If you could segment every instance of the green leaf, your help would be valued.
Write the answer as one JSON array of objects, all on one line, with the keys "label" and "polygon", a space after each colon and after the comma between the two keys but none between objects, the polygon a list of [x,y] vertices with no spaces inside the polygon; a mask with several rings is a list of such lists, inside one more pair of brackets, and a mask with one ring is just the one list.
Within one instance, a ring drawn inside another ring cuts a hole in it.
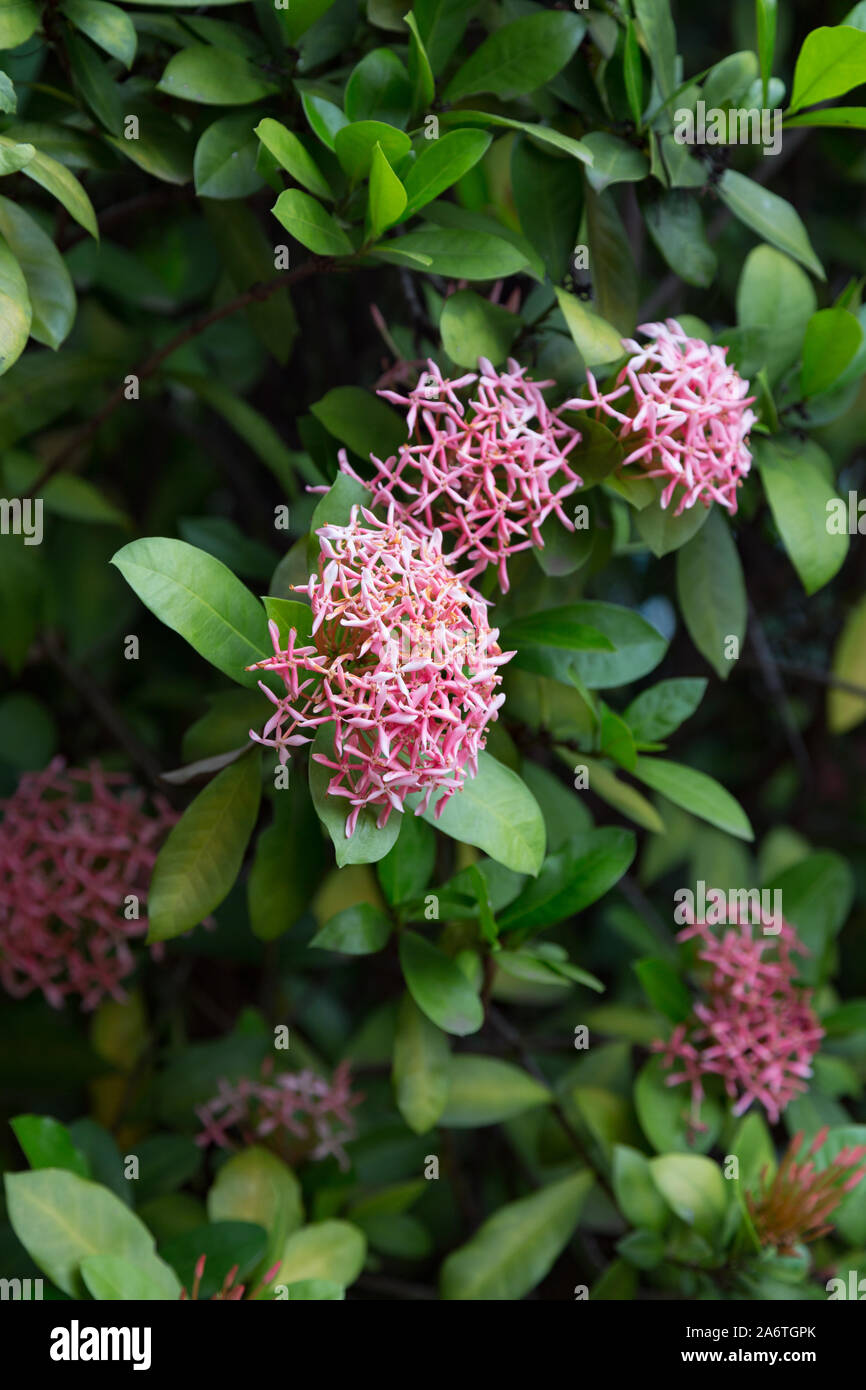
[{"label": "green leaf", "polygon": [[737,318],[740,326],[760,329],[765,334],[767,367],[771,382],[776,380],[798,359],[806,326],[818,306],[813,284],[795,261],[770,246],[761,245],[751,251],[744,264],[737,290]]},{"label": "green leaf", "polygon": [[9,199],[0,198],[0,234],[17,260],[24,277],[32,310],[31,334],[36,341],[56,350],[70,333],[75,316],[76,300],[72,280],[61,257],[52,240],[33,218]]},{"label": "green leaf", "polygon": [[657,810],[634,786],[621,780],[605,762],[565,749],[557,749],[558,754],[568,766],[576,771],[579,766],[585,766],[588,774],[588,785],[594,794],[638,825],[659,834],[666,834],[666,827]]},{"label": "green leaf", "polygon": [[623,182],[635,182],[644,179],[650,172],[649,162],[644,154],[626,141],[606,132],[590,132],[581,140],[592,156],[592,164],[587,170],[587,179],[593,189],[600,192],[612,184]]},{"label": "green leaf", "polygon": [[717,257],[707,241],[700,204],[693,195],[682,189],[673,189],[646,205],[643,218],[659,251],[674,272],[689,284],[708,289],[714,280],[717,266]]},{"label": "green leaf", "polygon": [[399,220],[406,206],[407,197],[405,188],[391,167],[378,142],[374,149],[370,172],[367,231],[370,238],[374,239]]},{"label": "green leaf", "polygon": [[519,319],[501,306],[493,304],[472,290],[458,290],[444,300],[439,326],[443,347],[453,361],[461,366],[476,368],[479,357],[487,357],[495,366],[504,362],[520,327]]},{"label": "green leaf", "polygon": [[298,1280],[286,1286],[290,1301],[345,1301],[345,1290],[341,1285],[332,1280],[315,1278]]},{"label": "green leaf", "polygon": [[552,1100],[551,1090],[521,1068],[497,1058],[460,1052],[451,1057],[448,1099],[438,1122],[447,1127],[471,1128],[500,1123]]},{"label": "green leaf", "polygon": [[486,1221],[468,1243],[447,1257],[442,1267],[440,1279],[441,1298],[449,1300],[520,1300],[546,1276],[574,1232],[585,1200],[593,1183],[592,1174],[582,1171],[563,1180],[552,1183],[529,1196],[505,1205]]},{"label": "green leaf", "polygon": [[61,1169],[75,1173],[80,1177],[88,1179],[91,1175],[90,1166],[85,1156],[76,1146],[66,1126],[47,1116],[33,1115],[21,1115],[11,1120],[10,1125],[32,1170],[50,1168]]},{"label": "green leaf", "polygon": [[837,97],[866,82],[866,33],[849,25],[843,24],[830,27],[819,27],[806,35],[796,63],[790,108],[791,112]]},{"label": "green leaf", "polygon": [[437,1123],[447,1100],[450,1084],[450,1054],[447,1035],[422,1012],[408,992],[402,1000],[398,1014],[394,1041],[392,1078],[397,1106],[408,1126],[417,1134],[424,1134]]},{"label": "green leaf", "polygon": [[116,58],[129,69],[135,57],[137,44],[137,34],[132,20],[118,5],[106,3],[102,0],[62,0],[59,9],[75,27],[111,56]]},{"label": "green leaf", "polygon": [[649,1160],[644,1154],[628,1146],[618,1144],[614,1147],[611,1177],[617,1204],[624,1216],[633,1226],[659,1232],[663,1231],[670,1221],[670,1211],[653,1180]]},{"label": "green leaf", "polygon": [[377,870],[378,879],[389,905],[399,905],[419,897],[428,883],[434,867],[436,855],[436,838],[432,829],[422,818],[412,815],[404,815],[397,841],[387,855],[378,863]]},{"label": "green leaf", "polygon": [[347,119],[341,108],[326,99],[307,91],[302,91],[301,96],[303,109],[311,129],[320,141],[331,151],[335,151],[335,138],[338,131],[349,124]]},{"label": "green leaf", "polygon": [[306,787],[301,778],[291,778],[289,787],[279,791],[274,798],[274,821],[256,838],[256,850],[247,885],[248,907],[253,934],[261,940],[273,940],[289,930],[309,908],[310,899],[325,867],[325,847],[317,818]]},{"label": "green leaf", "polygon": [[400,830],[401,815],[392,812],[383,828],[379,829],[376,823],[379,810],[373,811],[365,806],[361,811],[352,835],[346,836],[346,822],[350,807],[347,798],[329,795],[328,787],[334,772],[316,760],[316,755],[320,754],[332,760],[334,756],[334,725],[324,725],[319,728],[312,746],[309,770],[310,789],[317,814],[330,835],[335,848],[337,865],[372,863],[384,857],[395,843]]},{"label": "green leaf", "polygon": [[353,1283],[362,1270],[366,1255],[366,1238],[357,1227],[345,1221],[329,1220],[309,1225],[289,1236],[284,1248],[282,1263],[272,1283],[278,1285],[320,1279],[345,1287]]},{"label": "green leaf", "polygon": [[[95,214],[91,201],[78,179],[62,164],[37,149],[22,168],[26,175],[60,202],[77,222],[94,237],[99,238]],[[11,151],[19,149],[17,142],[0,134],[0,160]]]},{"label": "green leaf", "polygon": [[653,1180],[675,1214],[702,1235],[709,1237],[714,1235],[723,1222],[727,1208],[728,1196],[725,1180],[719,1167],[712,1159],[700,1154],[667,1154],[649,1160]]},{"label": "green leaf", "polygon": [[663,99],[667,100],[674,92],[676,77],[676,34],[670,8],[669,0],[634,0],[634,14],[645,40],[651,61],[654,75]]},{"label": "green leaf", "polygon": [[818,278],[824,280],[826,276],[809,240],[808,234],[798,214],[789,202],[736,171],[727,169],[718,184],[719,195],[733,214],[760,237],[800,262]]},{"label": "green leaf", "polygon": [[410,31],[408,70],[412,94],[410,114],[414,116],[429,108],[435,97],[435,82],[430,60],[420,33],[415,15],[410,11],[405,17],[405,23]]},{"label": "green leaf", "polygon": [[148,898],[148,942],[171,939],[197,925],[223,901],[236,880],[257,817],[261,790],[260,756],[249,753],[223,769],[193,800],[171,831],[158,856],[153,871]]},{"label": "green leaf", "polygon": [[97,1301],[177,1301],[181,1294],[181,1284],[170,1266],[153,1254],[145,1260],[139,1255],[134,1259],[109,1254],[85,1255],[81,1261],[80,1272],[89,1294]]},{"label": "green leaf", "polygon": [[518,775],[487,753],[481,752],[478,762],[478,774],[465,782],[463,788],[449,797],[440,815],[436,814],[437,797],[433,798],[423,819],[453,838],[480,848],[493,859],[518,873],[537,874],[543,861],[545,845],[544,821],[536,801]]},{"label": "green leaf", "polygon": [[762,105],[767,108],[769,83],[772,73],[776,42],[777,24],[777,0],[756,0],[756,16],[758,45],[762,90]]},{"label": "green leaf", "polygon": [[416,253],[430,258],[430,273],[458,279],[490,280],[515,274],[526,266],[526,256],[506,238],[466,228],[441,226],[427,223],[396,240],[380,243],[372,248],[380,258],[387,261],[396,253],[399,258]]},{"label": "green leaf", "polygon": [[828,308],[814,313],[809,320],[803,342],[800,384],[804,397],[817,395],[832,388],[855,357],[863,342],[863,330],[856,316],[844,308]]},{"label": "green leaf", "polygon": [[636,845],[633,832],[613,827],[580,832],[570,837],[564,847],[546,859],[538,875],[499,916],[500,931],[515,931],[520,942],[545,926],[560,922],[584,910],[611,889],[628,869],[635,855]]},{"label": "green leaf", "polygon": [[0,236],[0,375],[9,370],[25,348],[31,327],[32,311],[26,281],[18,262],[6,242]]},{"label": "green leaf", "polygon": [[751,841],[754,835],[748,819],[736,800],[714,779],[699,771],[685,765],[658,758],[638,757],[635,775],[647,785],[690,813],[740,839]]},{"label": "green leaf", "polygon": [[182,100],[201,104],[226,106],[247,104],[261,100],[277,91],[277,84],[263,76],[246,56],[235,50],[202,44],[191,44],[173,55],[169,61],[157,86],[158,90]]},{"label": "green leaf", "polygon": [[603,632],[574,619],[573,608],[569,606],[542,611],[510,622],[503,631],[503,641],[506,648],[512,645],[552,647],[557,650],[570,651],[616,651],[615,646]]},{"label": "green leaf", "polygon": [[866,127],[866,107],[830,107],[815,109],[786,119],[783,123],[783,129],[803,127],[819,127],[862,128]]},{"label": "green leaf", "polygon": [[333,199],[333,193],[324,175],[297,135],[271,117],[265,117],[255,128],[255,132],[262,144],[294,179],[310,192],[320,198]]},{"label": "green leaf", "polygon": [[642,1069],[637,1078],[634,1089],[634,1104],[643,1132],[657,1152],[664,1153],[670,1150],[687,1153],[697,1151],[704,1152],[712,1147],[721,1130],[722,1113],[717,1101],[705,1096],[697,1113],[699,1128],[693,1123],[695,1112],[689,1085],[669,1086],[666,1081],[670,1073],[663,1066],[661,1058],[653,1057]]},{"label": "green leaf", "polygon": [[17,1237],[42,1272],[65,1293],[74,1298],[82,1298],[85,1292],[80,1272],[81,1261],[88,1255],[112,1255],[127,1259],[136,1264],[147,1264],[154,1255],[154,1237],[123,1202],[106,1188],[64,1170],[47,1168],[32,1172],[6,1174],[4,1178],[9,1219]]},{"label": "green leaf", "polygon": [[664,959],[644,958],[634,963],[634,967],[648,1000],[652,1006],[676,1024],[684,1022],[692,1013],[692,997],[678,972]]},{"label": "green leaf", "polygon": [[[834,649],[831,670],[833,676],[866,689],[866,598],[861,598],[848,614]],[[860,696],[850,691],[830,686],[827,699],[827,719],[830,732],[841,735],[859,724],[866,715],[866,696]]]},{"label": "green leaf", "polygon": [[344,125],[335,134],[333,147],[341,166],[351,179],[356,181],[365,177],[369,174],[376,145],[379,144],[391,164],[399,162],[411,149],[411,141],[404,131],[380,121],[365,120]]},{"label": "green leaf", "polygon": [[625,355],[619,332],[602,317],[584,304],[575,296],[556,286],[555,293],[570,333],[586,366],[593,368],[613,363]]},{"label": "green leaf", "polygon": [[575,245],[578,239],[583,202],[582,186],[570,161],[540,149],[527,137],[520,137],[514,142],[511,159],[512,193],[523,233],[541,256],[551,280],[555,283],[562,280],[570,268]]},{"label": "green leaf", "polygon": [[41,7],[33,0],[0,0],[0,50],[14,49],[24,43],[39,27],[41,19]]},{"label": "green leaf", "polygon": [[657,558],[682,548],[701,530],[708,520],[710,509],[699,502],[677,515],[673,507],[662,508],[658,500],[662,489],[660,479],[656,483],[656,501],[636,512],[635,519],[636,530]]},{"label": "green leaf", "polygon": [[356,956],[373,954],[383,949],[391,933],[391,924],[386,916],[371,904],[362,902],[336,913],[310,941],[310,946]]},{"label": "green leaf", "polygon": [[537,12],[517,19],[492,32],[458,70],[445,89],[444,99],[452,103],[475,93],[488,92],[505,99],[536,90],[556,75],[573,55],[585,32],[585,22],[578,16],[560,12]]},{"label": "green leaf", "polygon": [[626,709],[623,716],[637,741],[651,743],[665,739],[693,714],[699,705],[706,691],[707,681],[701,678],[676,678],[662,681],[644,691],[633,700]]},{"label": "green leaf", "polygon": [[10,139],[0,145],[0,176],[16,173],[25,167],[36,155],[36,148],[30,143],[16,143]]},{"label": "green leaf", "polygon": [[828,950],[846,922],[851,910],[854,894],[854,882],[851,868],[842,856],[832,851],[815,851],[775,875],[766,886],[781,893],[785,919],[793,925],[810,954],[798,961],[798,973],[805,982],[814,985],[824,982],[828,973]]},{"label": "green leaf", "polygon": [[415,0],[413,10],[434,74],[442,71],[461,39],[468,23],[477,7],[477,0]]},{"label": "green leaf", "polygon": [[[315,418],[335,437],[363,459],[368,459],[372,456],[384,460],[397,453],[408,437],[405,421],[384,400],[358,386],[333,387],[324,397],[310,407]],[[320,519],[318,525],[325,524]]]},{"label": "green leaf", "polygon": [[[832,1214],[832,1222],[840,1237],[854,1247],[861,1248],[866,1240],[866,1186],[862,1180],[844,1195],[840,1204]],[[833,1126],[815,1155],[815,1166],[820,1173],[827,1168],[843,1149],[853,1149],[866,1144],[866,1124]],[[855,1165],[854,1171],[859,1171],[859,1165]]]},{"label": "green leaf", "polygon": [[231,1221],[248,1222],[263,1228],[268,1234],[267,1250],[261,1262],[264,1271],[269,1269],[284,1251],[288,1237],[303,1225],[304,1215],[300,1183],[294,1173],[282,1159],[264,1147],[252,1146],[234,1155],[221,1167],[207,1198],[208,1216],[211,1222]]},{"label": "green leaf", "polygon": [[201,1301],[213,1298],[232,1269],[235,1280],[242,1282],[248,1279],[259,1266],[266,1253],[267,1236],[263,1228],[252,1223],[232,1221],[192,1226],[162,1245],[161,1252],[164,1258],[172,1267],[187,1290],[191,1288],[196,1277],[196,1267],[200,1256],[205,1255],[205,1264],[198,1296]]},{"label": "green leaf", "polygon": [[[278,9],[277,14],[286,38],[291,45],[319,20],[333,4],[335,0],[291,0],[290,6],[284,11]],[[219,3],[231,3],[233,0],[219,0]],[[164,0],[164,3],[173,3],[173,0]]]},{"label": "green leaf", "polygon": [[667,642],[657,629],[631,609],[605,602],[585,600],[554,610],[560,621],[587,625],[605,636],[614,647],[614,651],[596,650],[579,650],[563,655],[559,678],[569,684],[572,669],[589,689],[608,689],[637,680],[659,665],[667,650]]},{"label": "green leaf", "polygon": [[244,111],[221,117],[205,129],[196,145],[193,168],[196,193],[200,196],[219,199],[244,198],[257,191],[262,185],[263,181],[256,167],[258,144],[253,126],[254,117]]},{"label": "green leaf", "polygon": [[813,594],[831,580],[845,562],[849,544],[848,534],[829,529],[829,510],[839,500],[834,488],[798,440],[777,438],[759,440],[756,452],[763,486],[773,517],[786,549],[807,594]]},{"label": "green leaf", "polygon": [[637,36],[637,29],[632,19],[627,17],[623,59],[624,79],[629,106],[636,129],[640,131],[642,127],[642,119],[645,102],[645,88],[640,46]]},{"label": "green leaf", "polygon": [[746,590],[740,559],[731,531],[716,508],[712,508],[706,523],[696,535],[676,553],[676,580],[679,605],[691,638],[697,648],[721,678],[726,680],[733,667],[733,660],[728,651],[739,651],[745,635],[747,616]]},{"label": "green leaf", "polygon": [[592,156],[585,143],[552,127],[533,122],[527,122],[486,111],[457,108],[452,111],[441,112],[440,123],[468,126],[499,127],[516,130],[531,136],[534,140],[575,158],[587,165],[592,165]]},{"label": "green leaf", "polygon": [[132,541],[113,556],[112,561],[142,601],[167,626],[182,635],[199,654],[226,675],[248,688],[257,685],[257,673],[244,668],[269,656],[265,615],[261,604],[227,567],[211,556],[182,541],[159,537]]},{"label": "green leaf", "polygon": [[66,47],[74,86],[101,123],[113,136],[118,137],[123,133],[123,113],[121,107],[120,93],[109,70],[109,66],[86,40],[70,33],[66,38]]},{"label": "green leaf", "polygon": [[407,986],[416,1004],[434,1024],[448,1033],[463,1036],[477,1032],[484,1023],[484,1010],[480,998],[458,965],[448,956],[417,933],[405,930],[400,933],[399,945],[400,963]]},{"label": "green leaf", "polygon": [[317,254],[335,256],[352,254],[354,248],[346,233],[332,215],[325,210],[312,196],[297,189],[287,189],[280,194],[272,210],[274,217],[304,246]]},{"label": "green leaf", "polygon": [[463,177],[485,154],[492,139],[486,132],[468,129],[457,129],[427,143],[405,176],[405,187],[408,201],[403,215],[404,221]]},{"label": "green leaf", "polygon": [[344,96],[345,114],[351,122],[374,119],[399,127],[406,127],[413,99],[413,90],[405,66],[390,48],[378,48],[369,52],[356,64],[347,81]]}]

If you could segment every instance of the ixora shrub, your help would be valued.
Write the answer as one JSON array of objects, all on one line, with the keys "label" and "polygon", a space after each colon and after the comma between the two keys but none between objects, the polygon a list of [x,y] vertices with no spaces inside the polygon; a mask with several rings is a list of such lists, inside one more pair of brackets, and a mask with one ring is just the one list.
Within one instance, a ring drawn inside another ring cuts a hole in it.
[{"label": "ixora shrub", "polygon": [[716,12],[661,0],[547,6],[524,0],[213,1],[0,0],[0,1073],[4,1103],[0,1279],[59,1300],[816,1300],[857,1297],[866,1268],[866,862],[862,836],[866,645],[861,503],[866,397],[863,225],[866,5],[833,5],[818,28],[807,3],[741,0]]}]

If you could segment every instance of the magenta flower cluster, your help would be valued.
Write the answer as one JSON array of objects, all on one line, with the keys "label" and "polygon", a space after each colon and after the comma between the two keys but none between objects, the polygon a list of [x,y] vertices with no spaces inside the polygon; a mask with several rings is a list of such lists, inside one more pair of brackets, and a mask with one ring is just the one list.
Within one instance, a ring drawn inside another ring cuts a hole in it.
[{"label": "magenta flower cluster", "polygon": [[143,792],[135,790],[127,774],[105,772],[96,764],[86,769],[68,769],[59,757],[40,773],[25,773],[12,797],[0,803],[0,982],[10,995],[21,998],[38,989],[52,1006],[60,1007],[68,996],[79,995],[82,1007],[90,1011],[106,997],[123,1000],[122,982],[136,965],[130,941],[147,933],[147,920],[124,917],[125,901],[131,894],[144,900],[158,847],[177,817],[162,797],[153,798],[153,811],[145,810]]},{"label": "magenta flower cluster", "polygon": [[279,697],[260,683],[276,709],[260,736],[251,730],[251,737],[278,750],[280,761],[286,763],[291,747],[309,742],[320,726],[334,724],[333,753],[317,751],[312,756],[332,773],[328,793],[348,800],[346,834],[351,837],[362,809],[369,806],[383,827],[393,810],[401,812],[410,794],[422,794],[415,814],[423,813],[437,794],[437,814],[469,774],[475,775],[487,727],[504,700],[498,668],[509,657],[497,645],[498,630],[489,628],[486,604],[446,566],[439,533],[417,538],[395,519],[392,507],[385,522],[369,511],[354,506],[348,526],[326,525],[317,531],[321,549],[319,570],[300,591],[309,594],[314,645],[299,646],[297,630],[291,628],[284,648],[276,623],[269,625],[276,655],[251,667],[279,674],[287,693]]},{"label": "magenta flower cluster", "polygon": [[[699,938],[700,983],[705,997],[694,1004],[692,1017],[675,1027],[669,1039],[652,1044],[667,1068],[676,1068],[667,1079],[668,1085],[690,1084],[695,1115],[700,1109],[706,1076],[720,1076],[734,1104],[734,1114],[742,1115],[754,1102],[761,1104],[774,1124],[791,1100],[806,1090],[813,1059],[824,1033],[811,1006],[811,992],[798,984],[795,954],[808,954],[791,925],[781,921],[778,934],[752,934],[752,924],[734,924],[718,936],[703,922],[687,926],[676,939]],[[769,918],[762,925],[773,926]]]},{"label": "magenta flower cluster", "polygon": [[305,1159],[320,1160],[333,1154],[344,1171],[349,1165],[344,1145],[355,1137],[356,1129],[352,1111],[364,1098],[351,1090],[350,1066],[346,1061],[337,1066],[330,1081],[308,1069],[297,1072],[275,1072],[273,1058],[265,1058],[259,1078],[243,1078],[235,1083],[220,1079],[216,1096],[195,1111],[203,1127],[196,1141],[202,1148],[212,1143],[227,1150],[271,1137],[283,1147],[295,1140]]},{"label": "magenta flower cluster", "polygon": [[623,346],[631,355],[608,392],[601,392],[592,373],[587,371],[590,400],[571,399],[566,405],[571,410],[595,408],[614,421],[617,435],[627,450],[623,466],[634,463],[644,469],[648,477],[666,480],[659,504],[666,509],[678,492],[677,516],[700,501],[707,507],[714,501],[733,513],[737,511],[737,490],[750,470],[749,432],[757,417],[750,408],[755,398],[748,395],[749,384],[727,363],[727,349],[689,337],[677,321],[671,318],[665,323],[647,323],[637,330],[651,339],[646,345],[624,338]]},{"label": "magenta flower cluster", "polygon": [[[581,434],[546,404],[542,391],[553,381],[532,382],[515,360],[508,360],[508,370],[499,374],[487,359],[479,358],[480,374],[469,373],[453,381],[446,380],[433,360],[417,384],[406,396],[387,390],[378,394],[407,409],[408,442],[384,462],[372,455],[376,471],[371,481],[359,479],[341,450],[341,470],[371,489],[373,506],[394,504],[400,522],[423,539],[439,528],[451,562],[465,562],[461,574],[467,582],[494,564],[502,590],[508,591],[507,559],[517,552],[544,544],[540,528],[552,513],[570,530],[574,528],[561,503],[583,483],[567,459],[580,440]],[[469,408],[458,393],[477,382]]]}]

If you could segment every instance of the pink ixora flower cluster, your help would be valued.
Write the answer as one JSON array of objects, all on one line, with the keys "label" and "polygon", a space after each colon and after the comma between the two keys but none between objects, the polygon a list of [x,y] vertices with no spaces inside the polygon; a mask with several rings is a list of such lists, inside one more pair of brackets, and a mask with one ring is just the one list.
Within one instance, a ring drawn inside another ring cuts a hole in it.
[{"label": "pink ixora flower cluster", "polygon": [[[811,1005],[811,992],[796,984],[797,968],[793,956],[808,954],[789,923],[778,923],[778,934],[752,934],[752,925],[735,923],[718,936],[703,922],[690,925],[678,934],[678,940],[699,937],[698,959],[703,965],[701,983],[705,998],[695,1003],[692,1017],[675,1028],[667,1042],[655,1041],[653,1049],[661,1053],[665,1067],[677,1069],[666,1079],[671,1086],[686,1082],[691,1085],[693,1110],[696,1117],[704,1094],[703,1081],[707,1076],[720,1075],[729,1096],[736,1100],[733,1114],[742,1115],[754,1101],[760,1103],[774,1124],[790,1101],[807,1089],[814,1055],[824,1034]],[[769,916],[762,925],[774,926]]]},{"label": "pink ixora flower cluster", "polygon": [[496,717],[505,695],[495,693],[502,680],[497,668],[509,658],[497,646],[498,631],[488,626],[486,603],[451,572],[443,559],[439,532],[419,539],[395,520],[392,508],[385,522],[371,512],[354,506],[348,526],[327,525],[318,530],[321,552],[319,570],[301,590],[311,598],[313,645],[298,646],[297,630],[291,629],[284,649],[276,624],[269,625],[276,655],[257,664],[257,668],[279,674],[287,692],[280,698],[260,683],[276,708],[261,736],[251,731],[251,738],[277,749],[284,764],[291,747],[309,742],[322,725],[334,724],[333,752],[314,752],[313,758],[332,772],[328,794],[349,800],[346,835],[351,836],[364,806],[375,810],[380,827],[414,792],[423,794],[415,813],[426,811],[432,796],[441,793],[436,814],[470,774],[475,775],[487,725]]},{"label": "pink ixora flower cluster", "polygon": [[830,1232],[834,1227],[829,1218],[845,1197],[866,1175],[866,1145],[846,1146],[827,1164],[819,1170],[812,1160],[827,1138],[830,1128],[825,1126],[816,1135],[803,1160],[797,1161],[804,1137],[801,1131],[793,1137],[773,1179],[758,1195],[747,1194],[746,1202],[761,1245],[773,1245],[781,1254],[793,1254],[799,1243],[813,1241]]},{"label": "pink ixora flower cluster", "polygon": [[[461,576],[468,581],[495,564],[503,592],[508,590],[507,558],[527,548],[544,546],[539,528],[552,513],[571,530],[574,525],[562,509],[562,501],[583,484],[566,457],[580,441],[580,433],[561,418],[561,410],[549,408],[542,393],[553,381],[534,382],[526,378],[524,369],[510,358],[507,371],[498,373],[487,359],[480,358],[480,374],[469,373],[453,381],[444,379],[437,364],[428,360],[428,370],[405,396],[389,390],[378,392],[386,399],[407,408],[408,442],[384,462],[372,455],[376,471],[372,481],[358,478],[341,450],[341,470],[372,490],[373,506],[394,504],[400,521],[421,538],[441,530],[450,562],[467,562]],[[458,391],[478,383],[467,407]]]},{"label": "pink ixora flower cluster", "polygon": [[147,921],[124,916],[128,896],[144,897],[160,843],[177,817],[163,798],[153,797],[153,812],[145,811],[142,794],[124,773],[106,773],[96,763],[86,769],[68,769],[59,757],[42,772],[24,774],[13,796],[0,803],[0,981],[9,994],[21,998],[38,988],[52,1006],[60,1007],[68,996],[79,995],[83,1009],[92,1010],[104,997],[125,998],[121,983],[135,967],[130,941],[146,933]]},{"label": "pink ixora flower cluster", "polygon": [[298,1072],[275,1072],[273,1058],[265,1058],[259,1078],[243,1078],[236,1083],[220,1080],[216,1097],[195,1109],[203,1127],[196,1141],[202,1147],[212,1144],[229,1149],[272,1136],[283,1146],[292,1148],[292,1140],[297,1140],[295,1147],[303,1158],[318,1160],[334,1155],[343,1171],[349,1166],[344,1145],[355,1137],[356,1129],[351,1111],[364,1099],[362,1094],[352,1092],[349,1063],[338,1065],[330,1082],[309,1069]]},{"label": "pink ixora flower cluster", "polygon": [[609,392],[601,392],[592,373],[587,371],[590,400],[574,399],[565,404],[569,410],[596,408],[616,422],[616,432],[627,451],[623,466],[634,463],[645,469],[647,477],[667,480],[659,503],[666,509],[679,489],[680,494],[675,516],[694,506],[698,500],[708,507],[714,500],[734,514],[737,509],[737,490],[752,466],[747,437],[757,417],[749,407],[756,398],[748,396],[749,384],[726,362],[727,349],[689,337],[675,319],[662,323],[647,323],[637,330],[651,339],[646,345],[624,338],[623,346],[631,355]]}]

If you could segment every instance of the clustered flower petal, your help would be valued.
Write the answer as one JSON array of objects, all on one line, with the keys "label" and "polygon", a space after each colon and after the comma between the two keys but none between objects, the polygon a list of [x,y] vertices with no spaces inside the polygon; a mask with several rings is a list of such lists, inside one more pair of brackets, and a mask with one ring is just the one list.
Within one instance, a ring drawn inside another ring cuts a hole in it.
[{"label": "clustered flower petal", "polygon": [[772,1245],[782,1254],[793,1254],[798,1243],[813,1241],[833,1230],[833,1223],[828,1219],[845,1197],[866,1175],[866,1145],[846,1146],[825,1166],[819,1169],[812,1160],[827,1138],[829,1127],[825,1126],[818,1132],[802,1162],[796,1162],[804,1139],[802,1131],[793,1137],[773,1179],[759,1195],[747,1194],[747,1205],[761,1245]]},{"label": "clustered flower petal", "polygon": [[475,775],[487,728],[503,702],[498,667],[510,657],[497,646],[498,630],[489,628],[486,604],[445,565],[439,532],[420,539],[395,520],[392,508],[386,522],[355,506],[348,526],[328,525],[318,529],[321,552],[318,574],[298,590],[309,594],[314,645],[299,646],[297,629],[291,630],[284,650],[277,625],[269,625],[276,654],[253,667],[280,675],[287,693],[280,698],[259,682],[276,708],[261,736],[251,731],[252,738],[278,750],[281,763],[287,761],[291,747],[310,742],[321,725],[334,724],[334,753],[314,752],[313,758],[332,772],[327,794],[349,800],[346,835],[351,836],[364,806],[375,810],[380,828],[413,792],[423,795],[415,814],[422,814],[437,793],[436,815],[469,774]]},{"label": "clustered flower petal", "polygon": [[307,1069],[297,1072],[275,1072],[273,1058],[265,1058],[259,1078],[243,1078],[234,1084],[224,1079],[219,1081],[217,1095],[195,1111],[203,1127],[196,1141],[202,1148],[212,1143],[227,1150],[271,1136],[283,1143],[290,1136],[298,1140],[305,1158],[319,1160],[334,1155],[343,1171],[349,1166],[344,1145],[355,1137],[356,1128],[352,1111],[363,1099],[363,1094],[352,1092],[349,1062],[338,1064],[330,1081]]},{"label": "clustered flower petal", "polygon": [[166,801],[155,796],[151,813],[143,807],[144,797],[126,774],[104,772],[96,763],[86,769],[65,769],[63,758],[56,758],[42,773],[25,773],[12,797],[0,803],[0,981],[9,994],[21,998],[38,989],[52,1006],[60,1007],[68,996],[79,995],[83,1009],[91,1010],[104,998],[124,999],[121,983],[136,965],[130,941],[147,933],[147,920],[127,920],[123,914],[127,895],[145,896],[159,845],[177,817]]},{"label": "clustered flower petal", "polygon": [[632,339],[623,339],[623,346],[631,355],[609,392],[601,392],[592,373],[587,371],[590,400],[570,400],[565,406],[570,410],[596,408],[616,422],[616,434],[628,451],[622,465],[636,463],[645,470],[647,477],[666,479],[659,504],[666,509],[679,489],[679,499],[674,516],[694,506],[699,499],[707,507],[713,500],[734,514],[737,509],[737,490],[752,467],[747,437],[757,417],[750,408],[755,398],[747,396],[749,385],[726,360],[727,349],[689,337],[675,319],[662,323],[647,323],[637,330],[652,340],[644,346]]},{"label": "clustered flower petal", "polygon": [[[371,455],[376,471],[371,482],[357,477],[343,450],[340,455],[342,471],[372,489],[373,505],[394,503],[401,522],[422,537],[441,530],[451,562],[467,561],[462,577],[468,581],[495,564],[503,592],[508,590],[507,558],[531,546],[543,547],[541,526],[552,513],[570,530],[575,527],[562,508],[562,501],[583,484],[566,457],[579,442],[582,435],[562,418],[562,410],[549,408],[542,393],[553,381],[534,382],[525,377],[525,369],[509,358],[507,371],[498,373],[487,359],[479,358],[480,374],[469,373],[453,381],[444,379],[436,363],[428,360],[428,371],[405,396],[388,389],[378,393],[389,401],[407,408],[408,442],[384,462]],[[477,382],[474,398],[466,406],[457,392]]]},{"label": "clustered flower petal", "polygon": [[[703,1081],[706,1076],[720,1075],[730,1098],[735,1099],[734,1115],[742,1115],[754,1101],[762,1105],[773,1124],[793,1098],[805,1091],[823,1032],[811,1005],[811,992],[796,983],[797,967],[792,956],[808,954],[790,924],[778,922],[778,933],[752,935],[751,923],[734,923],[718,937],[705,922],[690,925],[678,934],[678,940],[700,937],[698,959],[705,967],[700,978],[705,999],[695,1003],[691,1018],[676,1026],[667,1042],[655,1041],[653,1049],[661,1053],[665,1067],[678,1069],[667,1078],[667,1085],[691,1084],[693,1111],[697,1116],[704,1093]],[[761,926],[774,926],[770,919],[761,915]]]}]

